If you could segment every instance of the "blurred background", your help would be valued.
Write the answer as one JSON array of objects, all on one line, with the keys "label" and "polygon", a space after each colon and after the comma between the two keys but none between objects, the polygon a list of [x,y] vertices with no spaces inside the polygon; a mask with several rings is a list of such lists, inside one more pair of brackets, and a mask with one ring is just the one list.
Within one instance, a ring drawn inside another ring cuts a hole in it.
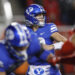
[{"label": "blurred background", "polygon": [[[60,33],[68,38],[72,35],[72,30],[75,26],[75,0],[0,0],[0,36],[3,34],[4,30],[8,24],[9,25],[12,21],[24,22],[25,21],[24,12],[28,5],[29,6],[31,4],[32,4],[36,3],[41,5],[44,6],[44,7],[47,12],[46,17],[47,15],[47,22],[54,22],[57,26],[59,30]],[[63,74],[64,75],[75,75],[75,69],[74,65],[68,65],[62,64],[61,66],[61,70]]]}]

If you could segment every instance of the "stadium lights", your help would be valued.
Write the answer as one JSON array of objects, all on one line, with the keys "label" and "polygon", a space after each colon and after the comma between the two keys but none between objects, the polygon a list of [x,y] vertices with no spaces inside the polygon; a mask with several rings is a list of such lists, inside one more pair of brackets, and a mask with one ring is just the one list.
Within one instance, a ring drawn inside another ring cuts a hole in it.
[{"label": "stadium lights", "polygon": [[6,1],[5,1],[3,5],[4,9],[4,11],[6,19],[9,19],[7,20],[12,19],[13,16],[12,11],[11,5],[10,2]]}]

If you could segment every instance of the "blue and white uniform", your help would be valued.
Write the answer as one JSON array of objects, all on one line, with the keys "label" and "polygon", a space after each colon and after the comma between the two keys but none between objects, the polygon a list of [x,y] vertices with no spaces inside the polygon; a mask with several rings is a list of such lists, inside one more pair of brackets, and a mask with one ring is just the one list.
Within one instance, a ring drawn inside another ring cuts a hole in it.
[{"label": "blue and white uniform", "polygon": [[[39,55],[38,57],[35,52],[36,50],[35,48],[34,55],[35,56],[31,56],[31,59],[30,57],[28,61],[30,65],[28,70],[27,75],[61,75],[60,71],[59,70],[56,66],[53,66],[46,61],[47,58],[50,53],[54,54],[54,49],[49,51],[44,51],[40,54]],[[45,43],[49,45],[53,44],[53,40],[50,38],[51,36],[54,32],[58,32],[56,25],[52,23],[49,23],[44,26],[39,28],[38,29],[36,32],[33,32],[37,35],[39,36],[37,37],[41,37],[45,39]],[[30,32],[32,32],[34,31],[29,27],[28,28]],[[33,49],[32,50],[33,52]],[[30,54],[29,53],[29,55],[30,55]]]},{"label": "blue and white uniform", "polygon": [[[17,60],[18,58],[18,60],[23,58],[22,56],[22,58],[17,56],[15,53],[13,56],[13,53],[10,53],[12,52],[9,46],[4,43],[0,43],[0,72],[4,72],[7,71],[10,67],[11,66],[16,63],[18,63]],[[34,35],[33,34],[32,39],[30,43],[30,45],[28,49],[30,50],[27,50],[31,53],[32,53],[31,57],[34,53],[34,52],[36,53],[40,53],[39,52],[41,49],[40,44],[37,38],[38,37]],[[10,50],[11,52],[8,51]],[[36,48],[36,52],[35,50]],[[33,48],[33,51],[32,50]],[[8,75],[8,74],[7,73],[7,75]],[[11,75],[12,75],[12,74],[11,73]]]},{"label": "blue and white uniform", "polygon": [[[47,25],[46,20],[46,14],[45,16],[46,12],[44,8],[42,8],[44,7],[38,4],[31,4],[25,11],[24,13],[25,17],[25,21],[28,26],[31,26],[29,27],[28,28],[31,34],[33,31],[30,27],[33,26],[31,27],[35,26],[39,26],[38,30],[34,32],[39,38],[41,37],[45,39],[46,44],[50,45],[53,44],[53,39],[50,38],[51,36],[54,32],[58,32],[56,25],[52,23],[48,23]],[[35,53],[36,49],[35,47],[35,52],[32,48],[32,52],[34,53],[34,56],[31,56],[28,60],[28,61],[30,65],[28,70],[27,75],[61,75],[60,72],[56,66],[53,66],[46,61],[48,56],[50,53],[54,54],[54,50],[47,51],[43,51],[42,53],[37,54]],[[33,54],[31,53],[27,53],[30,55],[29,56]]]},{"label": "blue and white uniform", "polygon": [[[29,32],[25,26],[21,27],[23,26],[17,23],[15,24],[16,23],[9,25],[6,29],[5,35],[5,39],[1,42],[0,43],[0,72],[6,72],[7,74],[8,75],[9,75],[9,74],[11,75],[15,75],[13,74],[11,74],[9,73],[9,71],[13,72],[16,68],[17,67],[26,60],[27,60],[27,55],[26,50],[20,51],[15,50],[14,47],[14,46],[18,47],[22,47],[29,46],[28,51],[29,49],[30,53],[32,53],[33,56],[32,48],[34,50],[36,47],[36,53],[38,53],[39,52],[41,48],[40,43],[37,36],[33,34],[30,38],[30,33]],[[11,66],[11,70],[10,68]]]},{"label": "blue and white uniform", "polygon": [[0,43],[0,72],[6,72],[11,65],[12,67],[12,63],[13,64],[17,61],[13,59],[10,55],[10,54],[7,49],[5,45],[6,44]]}]

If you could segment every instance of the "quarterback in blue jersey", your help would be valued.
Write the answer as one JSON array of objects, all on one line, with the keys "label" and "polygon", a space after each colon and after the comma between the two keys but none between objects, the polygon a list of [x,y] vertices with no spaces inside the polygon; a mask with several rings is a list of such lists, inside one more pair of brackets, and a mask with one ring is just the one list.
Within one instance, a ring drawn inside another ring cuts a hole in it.
[{"label": "quarterback in blue jersey", "polygon": [[[32,34],[30,37],[30,34],[26,26],[22,26],[22,25],[16,22],[14,22],[12,23],[6,28],[5,33],[5,39],[4,40],[0,42],[0,75],[15,75],[13,72],[16,68],[20,66],[25,60],[27,60],[28,57],[26,52],[27,50],[31,51],[31,52],[33,56],[33,52],[31,50],[32,48],[34,52],[37,53],[41,50],[41,47],[39,46],[41,46],[38,39],[37,40],[37,35]],[[36,48],[36,52],[35,50]]]},{"label": "quarterback in blue jersey", "polygon": [[[28,28],[31,34],[33,33],[31,32],[34,32],[36,36],[37,34],[40,41],[42,40],[40,39],[44,39],[45,41],[44,44],[42,44],[43,47],[45,47],[45,45],[43,45],[46,44],[50,46],[47,46],[47,50],[48,48],[50,49],[51,47],[51,50],[48,51],[46,50],[41,53],[33,55],[33,53],[35,53],[32,48],[31,52],[30,53],[27,49],[27,51],[30,56],[30,59],[29,57],[28,61],[30,65],[28,70],[27,75],[61,75],[61,74],[59,70],[56,66],[57,65],[52,65],[52,63],[48,63],[49,60],[50,62],[51,57],[54,56],[55,56],[55,52],[54,49],[57,50],[57,49],[61,49],[62,46],[65,41],[67,41],[67,39],[60,34],[59,33],[57,28],[55,24],[53,23],[46,23],[46,15],[45,17],[46,12],[42,6],[37,4],[33,4],[29,6],[26,10],[24,14],[25,14],[26,22],[25,20],[26,24],[27,26],[28,24]],[[57,42],[53,44],[53,41],[56,40]]]}]

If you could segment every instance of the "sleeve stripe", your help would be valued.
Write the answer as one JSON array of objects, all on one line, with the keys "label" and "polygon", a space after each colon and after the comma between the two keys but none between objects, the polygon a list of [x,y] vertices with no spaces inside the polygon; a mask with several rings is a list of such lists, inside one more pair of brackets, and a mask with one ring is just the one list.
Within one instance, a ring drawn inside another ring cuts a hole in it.
[{"label": "sleeve stripe", "polygon": [[57,30],[57,29],[55,29],[50,32],[58,31]]},{"label": "sleeve stripe", "polygon": [[56,27],[56,25],[52,25],[51,27]]},{"label": "sleeve stripe", "polygon": [[56,27],[52,27],[51,30],[58,29]]}]

